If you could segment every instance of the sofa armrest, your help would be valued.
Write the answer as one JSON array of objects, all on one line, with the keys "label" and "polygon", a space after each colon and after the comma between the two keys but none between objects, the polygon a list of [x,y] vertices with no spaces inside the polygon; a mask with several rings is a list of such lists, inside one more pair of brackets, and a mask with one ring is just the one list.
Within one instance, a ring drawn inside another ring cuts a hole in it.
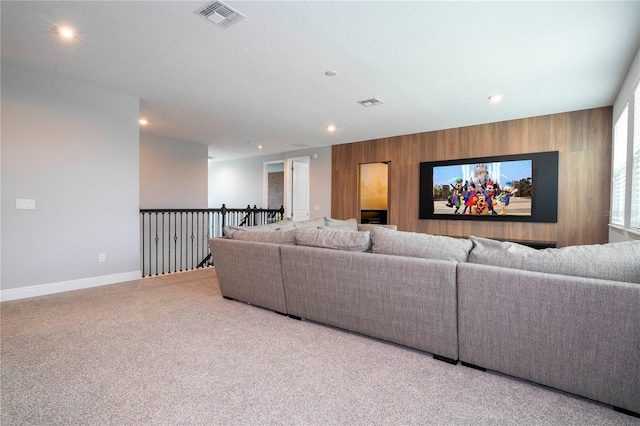
[{"label": "sofa armrest", "polygon": [[558,275],[466,263],[458,265],[459,349],[461,361],[553,387],[636,412],[640,412],[640,298],[640,285],[635,284]]},{"label": "sofa armrest", "polygon": [[283,313],[287,313],[284,291],[280,250],[280,245],[268,243],[235,240],[223,238],[211,238],[209,242],[215,269],[222,295],[226,297],[249,303]]}]

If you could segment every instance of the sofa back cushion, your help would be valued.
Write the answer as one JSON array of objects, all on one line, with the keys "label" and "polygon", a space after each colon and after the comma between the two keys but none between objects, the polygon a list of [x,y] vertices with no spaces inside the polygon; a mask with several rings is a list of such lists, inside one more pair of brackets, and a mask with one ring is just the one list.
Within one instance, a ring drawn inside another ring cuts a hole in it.
[{"label": "sofa back cushion", "polygon": [[301,228],[296,230],[295,238],[298,245],[326,248],[349,251],[358,251],[362,252],[369,251],[371,247],[371,237],[369,232],[323,229],[305,228]]},{"label": "sofa back cushion", "polygon": [[372,252],[376,253],[403,256],[461,262],[465,262],[473,245],[470,240],[445,236],[440,236],[420,233],[397,231],[380,227],[376,227],[371,230],[372,248]]},{"label": "sofa back cushion", "polygon": [[473,247],[469,256],[469,262],[474,263],[548,273],[635,283],[640,284],[640,241],[574,246],[538,250],[516,243],[498,241],[479,237],[471,236]]},{"label": "sofa back cushion", "polygon": [[256,232],[241,230],[237,230],[232,233],[232,239],[236,240],[282,244],[296,244],[295,233],[296,235],[296,229],[290,229],[290,230],[267,232]]}]

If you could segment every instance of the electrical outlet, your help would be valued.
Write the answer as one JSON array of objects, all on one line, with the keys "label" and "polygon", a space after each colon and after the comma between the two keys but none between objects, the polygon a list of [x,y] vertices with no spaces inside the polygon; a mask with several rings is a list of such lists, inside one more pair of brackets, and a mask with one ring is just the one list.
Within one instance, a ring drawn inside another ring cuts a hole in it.
[{"label": "electrical outlet", "polygon": [[99,253],[98,257],[98,261],[101,262],[99,263],[106,262],[106,254],[104,253]]}]

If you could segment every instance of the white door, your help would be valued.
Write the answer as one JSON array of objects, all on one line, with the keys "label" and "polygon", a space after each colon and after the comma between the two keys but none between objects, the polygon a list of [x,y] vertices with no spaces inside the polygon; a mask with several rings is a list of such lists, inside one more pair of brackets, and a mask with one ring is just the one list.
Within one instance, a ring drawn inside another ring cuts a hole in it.
[{"label": "white door", "polygon": [[309,220],[309,163],[295,160],[292,163],[292,190],[291,194],[292,206],[292,216],[293,220]]}]

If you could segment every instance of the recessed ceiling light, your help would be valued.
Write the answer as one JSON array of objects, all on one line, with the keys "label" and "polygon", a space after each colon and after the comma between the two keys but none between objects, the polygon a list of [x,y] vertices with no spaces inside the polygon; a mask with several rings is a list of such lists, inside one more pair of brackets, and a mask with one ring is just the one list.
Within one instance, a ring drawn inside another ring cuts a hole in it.
[{"label": "recessed ceiling light", "polygon": [[258,145],[257,148],[259,149],[263,149],[263,145]]},{"label": "recessed ceiling light", "polygon": [[502,95],[493,95],[488,97],[488,100],[494,103],[497,103],[501,101],[502,99]]},{"label": "recessed ceiling light", "polygon": [[325,75],[330,77],[337,76],[337,73],[338,72],[329,70],[325,72]]},{"label": "recessed ceiling light", "polygon": [[67,27],[57,27],[56,29],[59,34],[64,38],[66,39],[70,39],[74,37],[75,35],[74,31],[71,28]]},{"label": "recessed ceiling light", "polygon": [[145,119],[139,119],[139,124],[142,125],[147,125],[148,123],[149,122]]},{"label": "recessed ceiling light", "polygon": [[336,129],[335,125],[330,125],[326,127],[326,130],[330,132],[334,132]]}]

